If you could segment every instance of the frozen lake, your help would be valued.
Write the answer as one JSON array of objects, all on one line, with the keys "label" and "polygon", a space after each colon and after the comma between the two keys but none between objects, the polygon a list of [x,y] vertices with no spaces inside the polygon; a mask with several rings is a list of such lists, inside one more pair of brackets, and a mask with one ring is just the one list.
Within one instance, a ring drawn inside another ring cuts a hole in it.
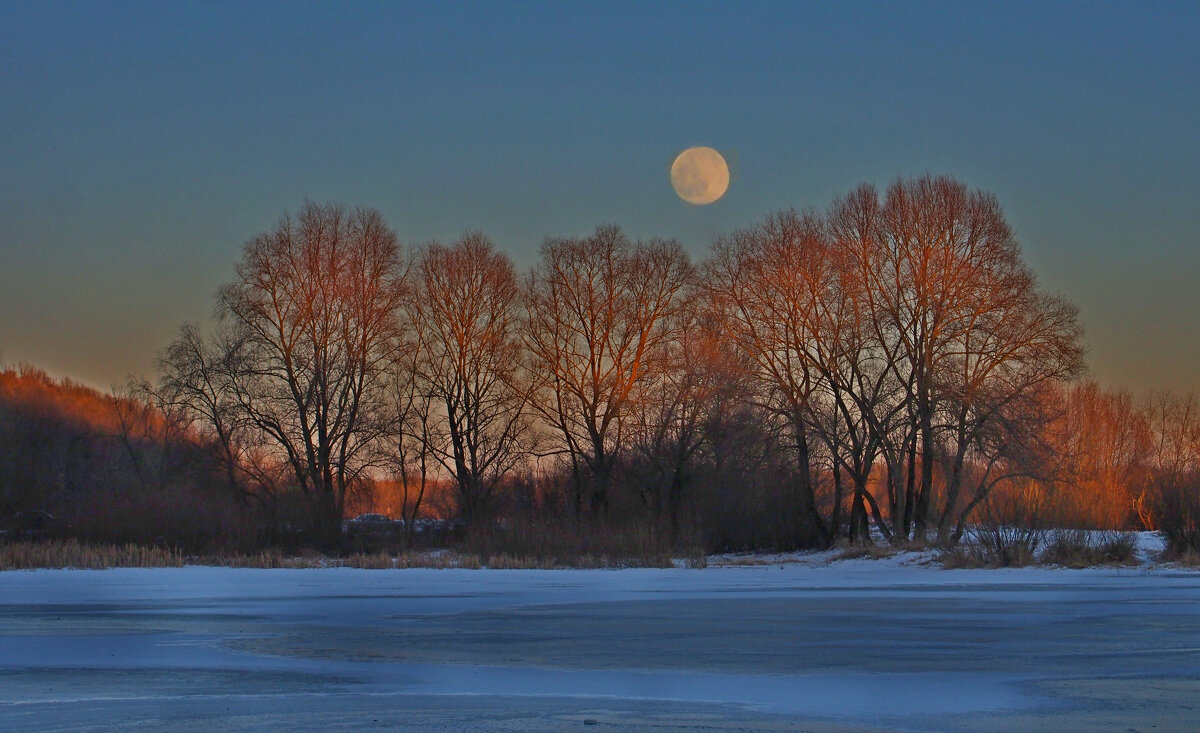
[{"label": "frozen lake", "polygon": [[949,571],[888,560],[667,570],[520,571],[458,570],[242,570],[211,568],[0,573],[0,730],[350,730],[392,728],[419,730],[704,730],[1187,731],[1200,729],[1200,574],[1166,569]]}]

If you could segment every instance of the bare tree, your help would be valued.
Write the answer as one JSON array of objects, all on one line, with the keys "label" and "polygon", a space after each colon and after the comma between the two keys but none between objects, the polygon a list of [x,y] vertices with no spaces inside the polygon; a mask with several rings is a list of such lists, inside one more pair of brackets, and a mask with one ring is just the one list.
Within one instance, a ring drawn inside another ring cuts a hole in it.
[{"label": "bare tree", "polygon": [[1136,503],[1139,519],[1144,526],[1158,530],[1166,539],[1168,556],[1177,557],[1200,552],[1200,404],[1194,394],[1180,395],[1168,392],[1151,395],[1145,402],[1143,409],[1152,438],[1152,447],[1147,480],[1143,480]]},{"label": "bare tree", "polygon": [[[868,185],[836,200],[827,215],[782,213],[716,244],[704,278],[715,319],[752,362],[761,401],[792,426],[804,507],[821,541],[829,542],[842,527],[843,475],[853,482],[849,527],[852,535],[864,534],[868,510],[882,533],[894,542],[923,536],[931,523],[946,540],[964,504],[978,503],[994,481],[977,484],[969,499],[963,495],[964,477],[980,462],[1007,460],[1001,475],[1016,476],[1014,440],[1037,434],[1017,417],[1037,414],[1016,408],[1047,387],[1074,378],[1083,366],[1075,308],[1039,291],[994,198],[946,178],[926,178],[895,183],[882,198]],[[829,520],[824,517],[817,502],[817,446],[823,446],[834,490]],[[887,512],[867,487],[879,458],[886,468]],[[985,444],[1007,446],[985,456]],[[941,506],[932,506],[936,489],[942,489]]]},{"label": "bare tree", "polygon": [[[1045,458],[1029,459],[1045,452],[1042,434],[1055,415],[1047,397],[1055,388],[1078,375],[1083,367],[1075,307],[1062,300],[1037,292],[1031,274],[1015,268],[998,281],[985,282],[968,324],[964,325],[945,362],[946,374],[939,380],[945,400],[943,430],[945,490],[942,506],[936,517],[939,541],[946,542],[951,525],[958,524],[957,537],[970,508],[960,508],[964,480],[972,461],[990,466],[999,461],[1003,477],[1038,477],[1038,471],[1054,461]],[[979,482],[967,506],[977,505],[997,481]]]},{"label": "bare tree", "polygon": [[[108,396],[116,422],[115,427],[141,490],[162,494],[174,486],[191,484],[194,489],[200,477],[206,485],[221,488],[220,475],[228,476],[229,463],[221,441],[205,428],[209,425],[200,414],[181,402],[174,393],[170,396],[146,379],[130,379],[125,385],[114,388]],[[242,504],[247,494],[230,482],[231,497]]]},{"label": "bare tree", "polygon": [[264,436],[240,408],[235,396],[234,383],[241,345],[227,329],[218,329],[206,336],[195,324],[183,324],[177,337],[158,358],[159,375],[156,383],[142,382],[136,390],[164,416],[177,422],[181,432],[191,432],[201,437],[213,447],[228,488],[241,503],[253,499],[272,510],[277,486],[277,467],[264,443]]},{"label": "bare tree", "polygon": [[[904,413],[905,419],[890,427],[876,420],[882,454],[887,460],[895,537],[923,537],[931,520],[944,538],[959,502],[961,481],[972,447],[1001,420],[1005,407],[1045,385],[1073,378],[1083,368],[1076,311],[1068,303],[1040,292],[995,198],[950,178],[929,176],[893,183],[881,200],[869,186],[837,201],[829,214],[837,237],[853,260],[878,353],[900,391],[886,414]],[[931,512],[937,467],[947,465],[947,484],[942,507]]]},{"label": "bare tree", "polygon": [[720,344],[721,333],[707,325],[697,299],[691,296],[674,317],[680,320],[670,328],[678,337],[668,344],[664,366],[654,378],[645,380],[638,388],[631,410],[628,432],[633,455],[632,481],[656,521],[667,520],[672,543],[679,538],[682,507],[687,486],[692,481],[697,456],[705,444],[705,428],[718,395],[730,388],[733,375]]},{"label": "bare tree", "polygon": [[413,320],[421,322],[425,330],[420,361],[416,366],[439,410],[432,422],[423,421],[436,435],[426,435],[425,443],[457,484],[459,512],[468,518],[484,513],[500,480],[528,454],[534,436],[528,408],[530,389],[528,375],[521,370],[522,342],[518,328],[521,315],[521,294],[515,268],[507,256],[496,251],[484,235],[470,232],[449,247],[433,243],[421,253],[416,272],[416,287],[410,305]]},{"label": "bare tree", "polygon": [[398,481],[401,491],[400,509],[406,535],[411,539],[415,531],[415,520],[419,517],[435,465],[434,451],[441,446],[435,445],[434,414],[435,395],[422,370],[429,330],[428,324],[419,318],[413,318],[410,299],[406,308],[409,328],[405,342],[390,370],[391,439],[395,450],[387,453],[387,466]]},{"label": "bare tree", "polygon": [[311,506],[314,525],[327,539],[337,534],[348,486],[378,458],[376,447],[389,428],[383,404],[388,372],[400,343],[400,313],[407,275],[396,238],[377,211],[307,203],[295,218],[285,217],[274,229],[247,242],[233,282],[220,289],[218,311],[235,336],[235,348],[229,355],[229,390],[239,412],[269,438],[293,473],[294,481]]},{"label": "bare tree", "polygon": [[528,315],[524,337],[533,372],[544,380],[533,404],[540,415],[554,429],[572,465],[576,515],[582,511],[584,482],[590,483],[590,506],[594,514],[606,511],[613,466],[624,441],[624,423],[638,386],[668,366],[667,346],[673,339],[672,329],[693,271],[681,246],[673,241],[631,242],[617,227],[606,226],[581,239],[550,238],[542,244],[540,265],[531,273],[525,289]]},{"label": "bare tree", "polygon": [[1153,393],[1147,396],[1140,408],[1147,420],[1152,442],[1150,462],[1155,471],[1167,475],[1181,475],[1195,470],[1200,464],[1200,402],[1194,393],[1178,394],[1169,391]]},{"label": "bare tree", "polygon": [[815,215],[786,212],[771,216],[757,228],[740,231],[717,242],[705,270],[704,288],[714,321],[721,323],[727,336],[749,358],[761,406],[784,418],[792,434],[802,510],[811,525],[810,542],[829,544],[836,529],[829,526],[818,507],[814,492],[812,404],[823,384],[820,344],[825,338],[821,307],[834,275],[822,221]]}]

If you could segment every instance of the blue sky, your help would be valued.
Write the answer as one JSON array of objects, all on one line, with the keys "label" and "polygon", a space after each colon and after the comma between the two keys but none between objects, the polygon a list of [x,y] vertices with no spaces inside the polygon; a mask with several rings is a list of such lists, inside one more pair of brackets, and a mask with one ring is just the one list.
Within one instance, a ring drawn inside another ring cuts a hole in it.
[{"label": "blue sky", "polygon": [[[818,206],[865,180],[885,185],[896,177],[945,172],[998,195],[1042,283],[1081,305],[1094,373],[1102,382],[1136,389],[1200,387],[1200,3],[384,3],[25,3],[0,4],[0,359],[32,362],[103,388],[148,370],[181,321],[207,318],[214,289],[229,277],[242,242],[309,198],[379,208],[405,242],[452,238],[466,229],[482,229],[525,267],[546,235],[584,233],[600,223],[618,223],[633,235],[677,237],[699,260],[715,237],[784,207]],[[713,146],[729,158],[734,179],[726,198],[708,208],[685,205],[670,190],[667,171],[675,154],[692,144]]]}]

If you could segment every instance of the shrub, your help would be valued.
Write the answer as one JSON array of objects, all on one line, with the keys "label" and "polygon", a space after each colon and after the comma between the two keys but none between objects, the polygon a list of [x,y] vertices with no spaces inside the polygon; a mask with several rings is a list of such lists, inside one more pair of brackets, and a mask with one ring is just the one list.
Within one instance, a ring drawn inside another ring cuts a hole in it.
[{"label": "shrub", "polygon": [[1172,556],[1169,559],[1176,564],[1191,568],[1200,568],[1200,552],[1193,550],[1186,550],[1184,553]]},{"label": "shrub", "polygon": [[1111,531],[1091,532],[1084,530],[1058,530],[1053,532],[1040,561],[1045,564],[1079,568],[1101,565],[1126,565],[1137,563],[1135,534]]},{"label": "shrub", "polygon": [[939,558],[946,569],[967,568],[1023,567],[1034,563],[1041,536],[1039,531],[1031,529],[997,525],[972,529],[958,544],[941,551]]},{"label": "shrub", "polygon": [[1105,532],[1100,545],[1100,551],[1106,563],[1111,564],[1134,564],[1138,563],[1137,554],[1137,538],[1134,533],[1124,532]]},{"label": "shrub", "polygon": [[1200,473],[1186,476],[1179,476],[1160,480],[1159,485],[1153,488],[1150,498],[1152,519],[1155,526],[1162,534],[1166,542],[1163,559],[1173,560],[1189,554],[1200,554]]}]

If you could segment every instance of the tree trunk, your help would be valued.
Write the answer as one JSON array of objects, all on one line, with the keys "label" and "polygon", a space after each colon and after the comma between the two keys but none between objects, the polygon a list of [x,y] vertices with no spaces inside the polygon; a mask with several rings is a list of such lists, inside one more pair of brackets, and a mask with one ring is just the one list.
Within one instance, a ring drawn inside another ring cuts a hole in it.
[{"label": "tree trunk", "polygon": [[819,546],[828,547],[832,542],[831,535],[817,507],[813,485],[810,454],[806,431],[803,425],[797,421],[794,425],[797,442],[797,457],[801,497],[804,510],[816,533],[816,540]]}]

